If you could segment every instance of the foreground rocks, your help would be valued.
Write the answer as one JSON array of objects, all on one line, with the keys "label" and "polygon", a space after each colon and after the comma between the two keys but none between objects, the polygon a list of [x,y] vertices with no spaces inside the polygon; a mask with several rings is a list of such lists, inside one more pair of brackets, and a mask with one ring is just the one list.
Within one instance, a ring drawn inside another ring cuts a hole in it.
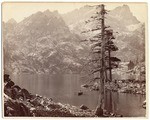
[{"label": "foreground rocks", "polygon": [[146,101],[147,100],[143,101],[142,107],[145,109],[146,109]]},{"label": "foreground rocks", "polygon": [[92,117],[96,116],[94,113],[94,111],[90,110],[86,106],[82,105],[81,108],[80,108],[66,104],[57,103],[52,100],[52,98],[49,98],[43,97],[39,95],[34,95],[30,93],[25,89],[23,89],[16,85],[15,84],[9,77],[9,75],[5,74],[4,77],[4,115],[5,117],[9,116],[24,116],[29,117],[33,116],[40,117],[47,117],[45,116],[54,117]]},{"label": "foreground rocks", "polygon": [[21,88],[12,81],[11,80],[9,77],[9,75],[5,74],[4,77],[4,116],[7,117],[14,117],[18,116],[23,117],[121,117],[120,115],[116,115],[112,113],[110,113],[104,110],[105,111],[103,111],[98,108],[95,110],[90,110],[87,106],[83,105],[82,105],[79,107],[74,106],[67,104],[63,104],[54,102],[52,98],[43,97],[39,95],[38,94],[34,95],[30,93],[25,89]]},{"label": "foreground rocks", "polygon": [[18,101],[14,100],[5,94],[4,95],[4,116],[29,116],[27,117],[32,116],[32,113],[31,113],[29,108],[28,108],[24,102],[17,100]]}]

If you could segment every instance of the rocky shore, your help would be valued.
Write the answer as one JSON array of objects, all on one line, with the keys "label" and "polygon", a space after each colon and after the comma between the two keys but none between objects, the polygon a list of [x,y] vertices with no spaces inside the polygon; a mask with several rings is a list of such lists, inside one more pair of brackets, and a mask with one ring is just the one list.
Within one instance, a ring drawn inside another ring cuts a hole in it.
[{"label": "rocky shore", "polygon": [[[25,89],[23,89],[16,85],[15,84],[9,77],[9,75],[5,74],[4,77],[4,116],[7,117],[15,116],[26,117],[47,117],[45,116],[54,117],[98,117],[98,115],[96,113],[98,112],[96,108],[96,110],[90,110],[87,106],[83,105],[82,105],[79,107],[74,106],[67,104],[58,103],[54,102],[52,98],[43,97],[39,95],[34,95],[30,93]],[[120,117],[120,115],[116,115],[112,113],[109,113],[106,111],[105,110],[102,116],[105,117]]]},{"label": "rocky shore", "polygon": [[137,81],[129,80],[125,80],[123,81],[119,81],[115,82],[117,81],[110,82],[106,84],[106,89],[122,93],[138,94],[145,95],[146,93],[145,82]]},{"label": "rocky shore", "polygon": [[[106,90],[110,90],[116,92],[124,93],[137,94],[145,95],[146,93],[145,82],[143,81],[125,80],[115,80],[111,82],[106,82],[105,84],[105,88]],[[91,85],[85,84],[80,87],[89,88],[91,90],[97,91],[99,90],[99,86],[97,82],[95,82],[95,83]]]}]

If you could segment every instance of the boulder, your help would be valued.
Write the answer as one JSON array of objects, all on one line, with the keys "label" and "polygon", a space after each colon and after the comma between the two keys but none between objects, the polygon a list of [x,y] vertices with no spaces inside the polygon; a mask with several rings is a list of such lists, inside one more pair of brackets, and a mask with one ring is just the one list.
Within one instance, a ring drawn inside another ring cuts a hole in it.
[{"label": "boulder", "polygon": [[40,101],[38,98],[34,98],[33,100],[30,100],[30,102],[32,105],[38,107],[36,106],[41,106]]},{"label": "boulder", "polygon": [[20,92],[21,88],[19,86],[15,85],[11,88],[11,98],[15,99],[19,99],[21,94]]},{"label": "boulder", "polygon": [[5,113],[4,111],[4,116],[16,116],[14,117],[19,116],[21,117],[22,116],[31,116],[31,114],[29,108],[23,103],[15,101],[17,100],[12,100],[12,99],[8,97],[4,99],[4,109]]},{"label": "boulder", "polygon": [[13,89],[17,89],[17,91],[20,91],[22,89],[17,85],[15,85],[11,88]]},{"label": "boulder", "polygon": [[15,88],[13,89],[11,89],[11,98],[13,99],[17,99],[18,93],[17,89]]},{"label": "boulder", "polygon": [[146,100],[145,100],[142,105],[143,108],[146,109]]},{"label": "boulder", "polygon": [[81,85],[81,87],[88,88],[90,86],[88,84],[85,84]]},{"label": "boulder", "polygon": [[85,110],[89,109],[87,106],[83,105],[82,106],[81,104],[80,109]]},{"label": "boulder", "polygon": [[12,88],[10,87],[14,86],[14,82],[13,81],[9,81],[5,86],[7,88]]},{"label": "boulder", "polygon": [[9,81],[10,81],[9,75],[8,74],[4,74],[4,81],[5,83]]},{"label": "boulder", "polygon": [[24,99],[32,98],[31,97],[31,96],[29,92],[25,89],[21,89],[21,92],[24,97]]},{"label": "boulder", "polygon": [[99,87],[94,86],[93,85],[92,90],[97,91],[99,91]]},{"label": "boulder", "polygon": [[95,111],[95,115],[99,117],[102,117],[103,115],[103,109],[99,106],[97,106]]},{"label": "boulder", "polygon": [[78,92],[78,96],[83,95],[83,92],[81,90]]},{"label": "boulder", "polygon": [[58,104],[50,104],[49,103],[48,108],[55,109],[60,109],[62,107]]}]

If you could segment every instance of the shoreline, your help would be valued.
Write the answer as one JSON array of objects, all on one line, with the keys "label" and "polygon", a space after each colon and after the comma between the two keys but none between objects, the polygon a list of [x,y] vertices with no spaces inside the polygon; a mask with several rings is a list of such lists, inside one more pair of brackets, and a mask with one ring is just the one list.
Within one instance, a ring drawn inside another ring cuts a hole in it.
[{"label": "shoreline", "polygon": [[[117,81],[113,81],[111,82],[106,82],[105,89],[108,90],[112,91],[113,92],[125,93],[134,94],[146,95],[146,90],[145,86],[146,86],[145,82],[141,82],[137,81],[139,82],[128,81],[124,82],[120,81],[116,82]],[[89,85],[90,84],[85,84],[81,85],[82,88],[89,89],[92,91],[97,91],[99,90],[99,86],[97,82],[93,83],[95,84]]]},{"label": "shoreline", "polygon": [[[79,107],[68,104],[63,104],[58,102],[54,102],[52,98],[43,97],[37,94],[35,95],[30,93],[25,89],[20,88],[17,84],[16,86],[15,84],[9,77],[9,75],[5,74],[4,77],[4,117],[18,117],[16,116],[25,117],[99,117],[95,114],[96,112],[96,110],[92,110],[87,107],[88,106],[82,105]],[[122,115],[119,115],[107,112],[105,109],[103,112],[103,115],[100,117],[122,117]]]}]

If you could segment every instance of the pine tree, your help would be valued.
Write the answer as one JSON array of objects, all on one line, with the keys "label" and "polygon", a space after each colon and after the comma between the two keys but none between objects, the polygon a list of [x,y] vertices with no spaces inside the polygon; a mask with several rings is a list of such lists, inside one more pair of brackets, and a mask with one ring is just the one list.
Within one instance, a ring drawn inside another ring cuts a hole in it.
[{"label": "pine tree", "polygon": [[[105,13],[106,15],[108,11],[103,7],[105,7],[102,3],[102,5],[93,6],[94,8],[95,6],[97,11],[95,16],[91,16],[91,19],[87,21],[86,20],[86,24],[91,23],[95,24],[92,26],[94,26],[91,30],[83,31],[82,33],[92,32],[96,34],[90,38],[83,41],[90,41],[91,43],[91,62],[93,67],[91,71],[91,75],[92,74],[94,78],[93,79],[94,83],[97,79],[98,80],[99,86],[100,95],[99,96],[99,103],[96,109],[96,115],[99,116],[103,116],[104,101],[105,83],[105,82],[110,81],[112,81],[112,69],[118,67],[118,65],[117,63],[121,60],[116,57],[111,56],[111,52],[113,51],[117,51],[118,49],[116,45],[114,44],[113,39],[115,39],[113,35],[113,30],[108,27],[105,26]],[[108,71],[109,73],[109,78],[108,75]]]}]

